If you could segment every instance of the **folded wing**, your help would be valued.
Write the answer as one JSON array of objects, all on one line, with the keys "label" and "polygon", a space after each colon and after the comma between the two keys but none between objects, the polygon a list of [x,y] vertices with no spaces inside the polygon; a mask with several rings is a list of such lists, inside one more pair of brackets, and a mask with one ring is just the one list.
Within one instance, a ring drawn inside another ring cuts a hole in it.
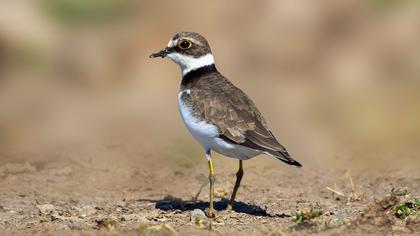
[{"label": "folded wing", "polygon": [[201,89],[193,95],[195,99],[192,101],[198,109],[200,118],[217,126],[219,130],[220,139],[221,138],[228,142],[260,150],[277,158],[289,164],[297,166],[301,166],[298,162],[293,159],[287,151],[276,139],[268,127],[263,117],[256,107],[254,103],[250,100],[246,94],[229,82],[228,84],[224,83],[224,86],[217,89]]}]

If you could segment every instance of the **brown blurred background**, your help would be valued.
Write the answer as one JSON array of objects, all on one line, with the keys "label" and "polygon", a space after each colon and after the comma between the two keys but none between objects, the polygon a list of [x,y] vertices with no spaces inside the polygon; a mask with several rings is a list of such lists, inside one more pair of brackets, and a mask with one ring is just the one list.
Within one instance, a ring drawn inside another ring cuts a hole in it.
[{"label": "brown blurred background", "polygon": [[22,160],[32,161],[50,159],[87,157],[99,163],[107,155],[127,163],[144,163],[154,157],[163,165],[190,165],[189,162],[204,164],[202,150],[186,131],[178,114],[176,98],[181,77],[179,67],[167,60],[148,59],[150,53],[165,46],[172,35],[180,31],[195,31],[204,35],[210,42],[219,70],[247,93],[259,107],[277,137],[305,167],[352,168],[362,170],[390,167],[398,169],[415,168],[420,164],[420,6],[416,0],[365,0],[345,1],[323,0],[222,1],[48,0],[3,0],[0,4],[0,163]]}]

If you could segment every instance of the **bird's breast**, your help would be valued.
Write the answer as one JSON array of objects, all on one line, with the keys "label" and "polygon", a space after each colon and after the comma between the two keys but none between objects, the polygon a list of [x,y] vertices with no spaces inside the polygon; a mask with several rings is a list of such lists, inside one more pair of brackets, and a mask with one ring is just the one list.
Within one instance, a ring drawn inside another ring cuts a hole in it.
[{"label": "bird's breast", "polygon": [[198,110],[192,107],[190,90],[186,89],[179,93],[178,97],[178,101],[179,111],[184,123],[186,127],[195,139],[206,149],[210,149],[227,156],[243,160],[246,160],[255,156],[261,153],[260,151],[251,149],[244,146],[232,144],[225,141],[219,137],[219,132],[218,128],[214,125],[209,123],[204,120],[198,118],[198,115],[192,112]]},{"label": "bird's breast", "polygon": [[180,92],[178,96],[178,105],[180,114],[186,127],[195,139],[199,142],[206,148],[210,148],[214,138],[218,137],[219,133],[217,128],[215,125],[208,123],[204,120],[200,120],[197,115],[192,112],[196,109],[192,107],[190,91],[191,90],[187,89]]}]

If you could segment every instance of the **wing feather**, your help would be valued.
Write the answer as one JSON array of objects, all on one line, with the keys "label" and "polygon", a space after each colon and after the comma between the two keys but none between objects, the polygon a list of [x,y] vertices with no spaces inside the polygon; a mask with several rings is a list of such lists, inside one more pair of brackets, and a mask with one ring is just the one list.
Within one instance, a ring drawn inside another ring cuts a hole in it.
[{"label": "wing feather", "polygon": [[198,108],[200,118],[217,126],[221,137],[225,137],[229,141],[234,143],[269,152],[286,152],[286,150],[276,139],[268,127],[264,119],[252,101],[246,94],[227,80],[223,78],[216,78],[223,81],[212,81],[212,83],[207,83],[199,89],[195,89],[191,91],[192,100],[191,101]]}]

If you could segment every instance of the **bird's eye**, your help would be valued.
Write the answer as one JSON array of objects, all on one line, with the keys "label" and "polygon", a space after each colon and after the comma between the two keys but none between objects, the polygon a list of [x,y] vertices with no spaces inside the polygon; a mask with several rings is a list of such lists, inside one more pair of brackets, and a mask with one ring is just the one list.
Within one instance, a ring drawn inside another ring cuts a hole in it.
[{"label": "bird's eye", "polygon": [[192,44],[191,42],[187,40],[185,40],[181,41],[178,45],[178,47],[184,50],[189,48],[193,45]]}]

